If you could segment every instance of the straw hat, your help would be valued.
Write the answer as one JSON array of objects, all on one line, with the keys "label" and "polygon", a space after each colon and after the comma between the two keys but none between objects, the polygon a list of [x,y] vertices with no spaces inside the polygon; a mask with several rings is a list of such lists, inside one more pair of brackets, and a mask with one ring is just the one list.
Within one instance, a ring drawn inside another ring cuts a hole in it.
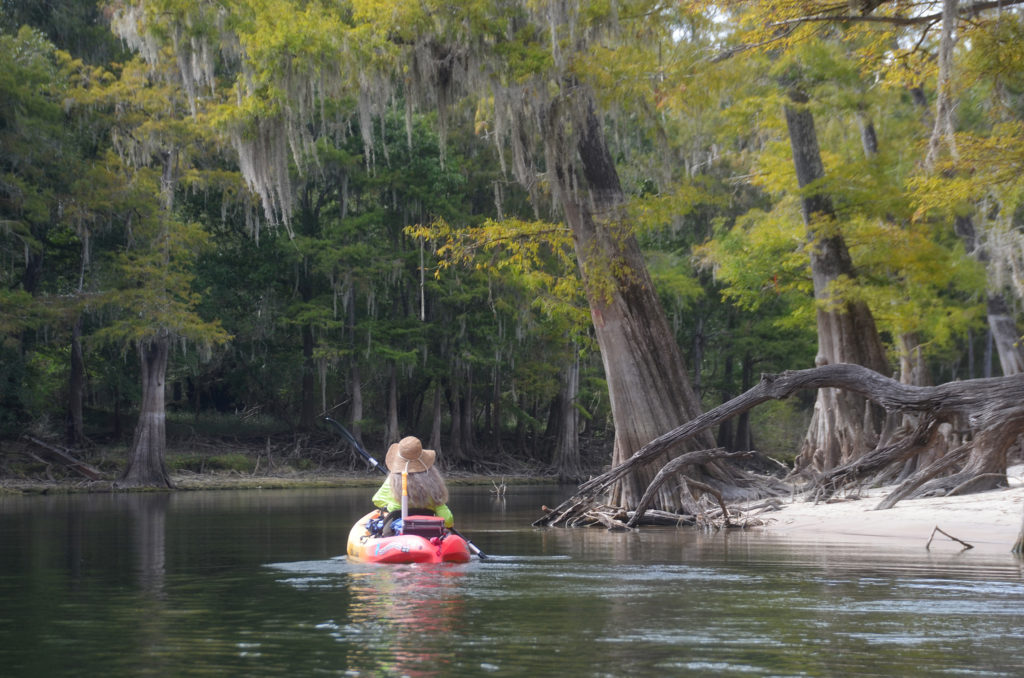
[{"label": "straw hat", "polygon": [[413,472],[420,472],[428,470],[434,463],[437,453],[433,450],[423,449],[420,440],[413,436],[409,436],[390,446],[386,455],[385,463],[389,471],[400,473],[404,471]]}]

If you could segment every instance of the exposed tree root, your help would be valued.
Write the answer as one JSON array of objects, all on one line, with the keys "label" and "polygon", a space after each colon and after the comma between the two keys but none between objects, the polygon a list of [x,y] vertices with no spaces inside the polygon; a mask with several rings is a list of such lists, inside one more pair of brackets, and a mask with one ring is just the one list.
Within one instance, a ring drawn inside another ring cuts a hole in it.
[{"label": "exposed tree root", "polygon": [[948,453],[925,468],[911,476],[892,491],[879,504],[876,508],[880,510],[891,508],[899,501],[910,496],[919,496],[918,489],[923,485],[936,476],[947,472],[962,462],[968,456],[970,449],[969,445],[964,445]]},{"label": "exposed tree root", "polygon": [[[830,499],[836,492],[900,475],[901,468],[910,474],[877,507],[890,508],[905,498],[969,493],[1006,485],[1006,455],[1024,431],[1024,374],[1007,377],[954,382],[928,387],[906,385],[855,364],[834,364],[806,370],[762,375],[760,383],[745,393],[650,441],[623,463],[581,485],[575,495],[533,524],[552,526],[571,526],[583,524],[607,524],[603,519],[588,516],[615,482],[702,432],[767,401],[787,398],[802,389],[837,388],[860,394],[892,415],[914,414],[918,423],[914,429],[885,436],[873,451],[825,473],[807,473],[813,477],[803,489],[811,491],[816,501]],[[679,480],[684,492],[679,504],[688,514],[705,515],[694,509],[698,492],[715,496],[721,506],[724,524],[729,525],[730,515],[724,502],[784,494],[796,489],[775,479],[740,473],[727,461],[750,453],[730,453],[716,448],[685,453],[666,463],[650,483],[635,510],[602,507],[602,516],[613,516],[615,530],[643,524],[651,501],[670,477]],[[943,438],[943,425],[967,421],[966,442],[946,453]],[[908,462],[927,452],[941,454],[937,460],[918,469]]]},{"label": "exposed tree root", "polygon": [[[742,528],[765,525],[764,521],[752,514],[748,514],[738,510],[726,508],[723,501],[720,509],[700,512],[694,515],[649,509],[641,515],[636,511],[625,511],[621,508],[604,505],[576,505],[577,510],[561,518],[559,525],[565,527],[603,527],[611,531],[629,531],[638,526],[684,527],[699,527],[704,529],[715,530],[730,528]],[[545,524],[539,521],[533,525]]]}]

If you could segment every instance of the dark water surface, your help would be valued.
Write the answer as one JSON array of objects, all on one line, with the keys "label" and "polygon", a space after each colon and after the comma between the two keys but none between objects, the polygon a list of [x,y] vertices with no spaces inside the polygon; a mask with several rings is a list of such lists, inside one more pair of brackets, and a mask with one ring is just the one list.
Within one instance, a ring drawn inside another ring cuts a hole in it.
[{"label": "dark water surface", "polygon": [[502,501],[483,488],[453,488],[452,505],[459,527],[492,558],[462,566],[369,566],[348,564],[342,555],[350,523],[365,512],[371,489],[28,497],[0,497],[0,676],[764,676],[1022,676],[1024,670],[1024,564],[1012,556],[925,551],[919,543],[900,549],[798,541],[752,532],[706,534],[689,529],[650,528],[625,534],[595,530],[538,530],[530,527],[542,504],[555,505],[568,491],[550,487],[512,488]]}]

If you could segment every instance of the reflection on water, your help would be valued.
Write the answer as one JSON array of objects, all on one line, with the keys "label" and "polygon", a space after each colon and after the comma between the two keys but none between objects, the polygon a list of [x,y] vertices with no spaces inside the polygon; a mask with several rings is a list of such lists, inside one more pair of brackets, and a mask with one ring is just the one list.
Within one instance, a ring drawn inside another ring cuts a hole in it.
[{"label": "reflection on water", "polygon": [[331,618],[315,624],[315,628],[339,643],[351,646],[349,669],[372,670],[372,674],[419,676],[450,675],[451,654],[441,649],[446,646],[445,639],[457,630],[466,610],[461,587],[468,570],[464,566],[449,564],[427,564],[404,567],[384,567],[368,565],[349,565],[343,556],[332,560],[272,564],[267,567],[292,575],[278,580],[301,590],[343,588],[349,594],[347,607]]},{"label": "reflection on water", "polygon": [[461,528],[492,557],[464,565],[375,566],[351,564],[341,555],[351,521],[365,513],[366,490],[338,490],[0,498],[0,672],[5,676],[213,674],[217,675],[510,676],[563,675],[624,676],[707,675],[822,676],[851,675],[964,675],[1009,676],[1024,674],[1024,571],[1015,557],[836,542],[803,542],[750,532],[707,533],[659,528],[619,534],[598,530],[538,530],[528,527],[542,503],[558,503],[554,488],[511,488],[503,501],[483,489],[454,488],[451,502]]}]

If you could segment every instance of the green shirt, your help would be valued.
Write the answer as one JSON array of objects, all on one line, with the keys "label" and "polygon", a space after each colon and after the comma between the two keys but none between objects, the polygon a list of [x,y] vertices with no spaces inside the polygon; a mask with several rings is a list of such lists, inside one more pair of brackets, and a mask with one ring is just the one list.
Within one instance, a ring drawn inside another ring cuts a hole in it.
[{"label": "green shirt", "polygon": [[[373,504],[390,512],[401,508],[400,499],[395,498],[390,486],[390,478],[387,478],[372,498]],[[445,503],[434,506],[414,507],[409,508],[427,508],[433,510],[436,515],[443,518],[446,527],[452,527],[454,520],[453,515]]]}]

